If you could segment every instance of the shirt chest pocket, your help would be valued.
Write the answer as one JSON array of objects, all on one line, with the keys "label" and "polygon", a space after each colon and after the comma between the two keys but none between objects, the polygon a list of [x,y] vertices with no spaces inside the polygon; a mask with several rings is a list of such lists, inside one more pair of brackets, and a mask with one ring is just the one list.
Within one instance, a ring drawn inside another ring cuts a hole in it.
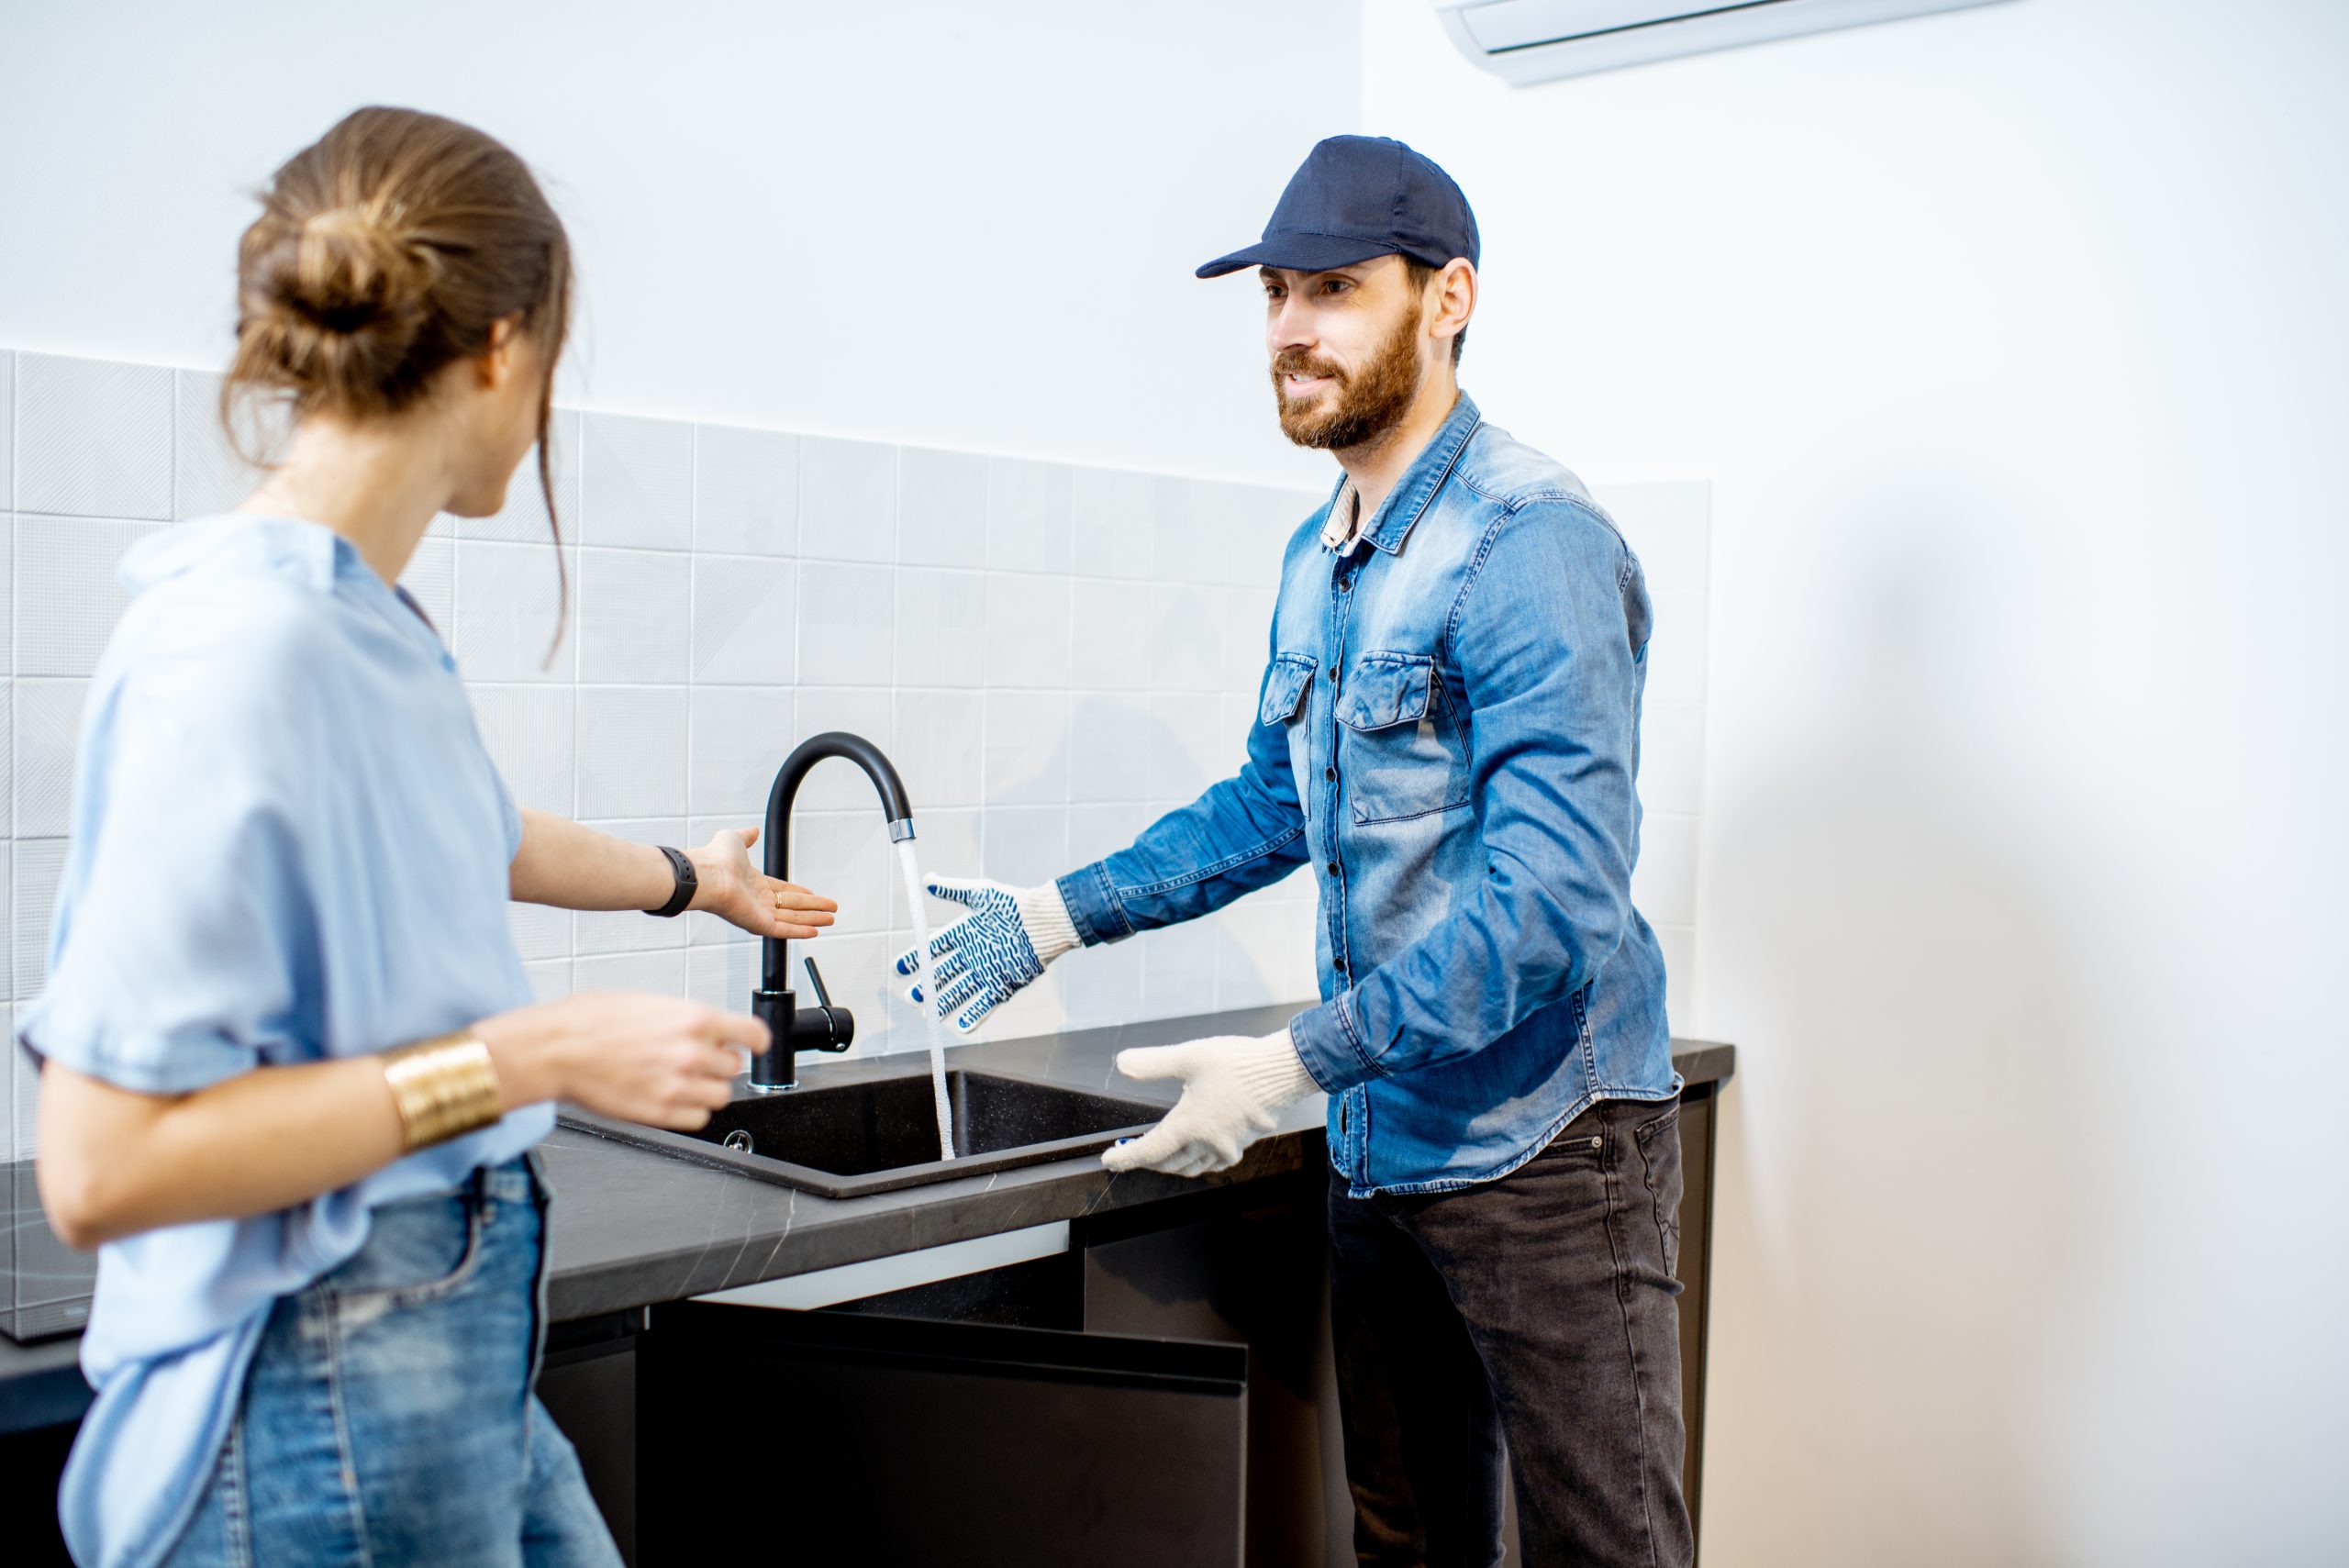
[{"label": "shirt chest pocket", "polygon": [[1308,697],[1319,663],[1312,656],[1299,653],[1279,653],[1267,673],[1260,710],[1260,722],[1266,727],[1284,727],[1300,805],[1309,817],[1311,811],[1309,727],[1305,718],[1308,709]]},{"label": "shirt chest pocket", "polygon": [[1374,651],[1364,654],[1342,684],[1336,707],[1341,797],[1357,825],[1397,820],[1464,806],[1470,796],[1466,746],[1453,715],[1448,695],[1431,655]]}]

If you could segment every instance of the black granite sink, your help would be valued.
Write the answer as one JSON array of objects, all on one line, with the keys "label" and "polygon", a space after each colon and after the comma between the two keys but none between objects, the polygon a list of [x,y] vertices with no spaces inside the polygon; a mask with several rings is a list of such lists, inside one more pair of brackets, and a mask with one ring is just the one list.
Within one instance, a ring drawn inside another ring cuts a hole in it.
[{"label": "black granite sink", "polygon": [[565,1108],[562,1120],[583,1130],[826,1196],[841,1197],[879,1193],[1096,1152],[1146,1128],[1164,1115],[1166,1106],[1007,1075],[954,1068],[947,1073],[957,1159],[940,1160],[931,1081],[925,1072],[829,1084],[810,1084],[785,1093],[739,1096],[696,1134],[673,1133]]}]

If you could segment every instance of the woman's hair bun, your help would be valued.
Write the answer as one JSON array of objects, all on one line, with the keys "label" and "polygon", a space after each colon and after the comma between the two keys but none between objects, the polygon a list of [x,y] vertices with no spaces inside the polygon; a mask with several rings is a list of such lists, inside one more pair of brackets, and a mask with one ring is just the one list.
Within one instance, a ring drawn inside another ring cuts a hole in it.
[{"label": "woman's hair bun", "polygon": [[238,395],[264,393],[283,401],[295,419],[321,412],[360,419],[399,414],[428,395],[445,366],[488,350],[502,321],[533,337],[549,377],[562,345],[570,299],[570,250],[562,225],[522,161],[495,139],[458,122],[412,110],[374,106],[353,111],[279,168],[239,245],[238,345],[223,392],[224,415]]},{"label": "woman's hair bun", "polygon": [[255,225],[243,273],[244,335],[264,379],[333,406],[368,412],[400,399],[416,350],[432,317],[433,253],[400,234],[384,217],[362,206],[338,206],[282,226]]}]

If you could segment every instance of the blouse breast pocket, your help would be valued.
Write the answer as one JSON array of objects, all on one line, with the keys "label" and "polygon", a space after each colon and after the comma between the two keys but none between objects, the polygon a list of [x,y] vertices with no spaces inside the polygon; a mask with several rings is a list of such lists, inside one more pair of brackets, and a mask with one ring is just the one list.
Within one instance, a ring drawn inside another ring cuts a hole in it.
[{"label": "blouse breast pocket", "polygon": [[1341,686],[1338,703],[1341,789],[1357,825],[1398,820],[1462,807],[1469,802],[1468,753],[1432,656],[1392,651],[1364,653]]}]

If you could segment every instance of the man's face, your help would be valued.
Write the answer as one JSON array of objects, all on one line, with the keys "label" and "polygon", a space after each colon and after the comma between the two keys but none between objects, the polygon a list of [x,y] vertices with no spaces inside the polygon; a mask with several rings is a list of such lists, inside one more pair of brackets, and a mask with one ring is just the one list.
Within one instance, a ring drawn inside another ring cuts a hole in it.
[{"label": "man's face", "polygon": [[1373,443],[1404,417],[1420,389],[1427,369],[1421,293],[1410,287],[1403,259],[1390,255],[1331,271],[1307,272],[1268,267],[1259,270],[1267,306],[1267,343],[1280,422],[1285,435],[1298,445],[1324,450],[1345,450]]}]

